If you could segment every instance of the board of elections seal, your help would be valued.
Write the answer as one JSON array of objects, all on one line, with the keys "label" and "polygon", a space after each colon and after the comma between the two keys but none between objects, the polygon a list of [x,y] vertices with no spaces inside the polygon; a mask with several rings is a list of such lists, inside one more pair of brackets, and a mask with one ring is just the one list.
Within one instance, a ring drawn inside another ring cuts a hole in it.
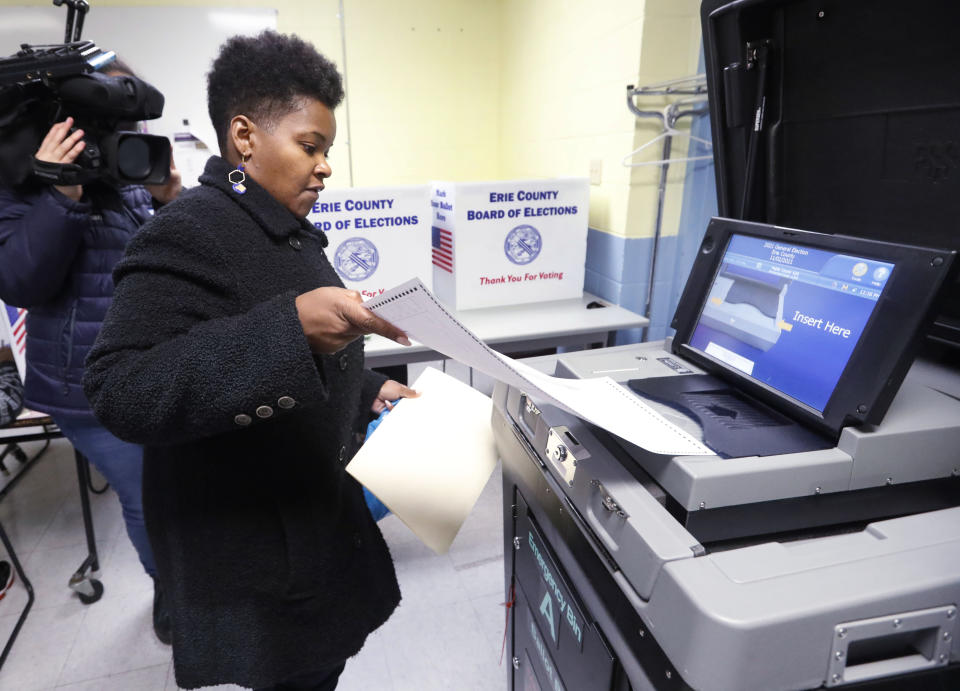
[{"label": "board of elections seal", "polygon": [[507,234],[504,244],[504,251],[508,259],[513,263],[519,265],[529,264],[536,259],[542,248],[542,239],[538,230],[531,225],[525,224],[514,228]]},{"label": "board of elections seal", "polygon": [[362,281],[370,277],[376,270],[379,264],[379,253],[375,245],[364,237],[354,237],[346,240],[340,244],[334,252],[333,265],[338,273],[344,280],[357,281]]}]

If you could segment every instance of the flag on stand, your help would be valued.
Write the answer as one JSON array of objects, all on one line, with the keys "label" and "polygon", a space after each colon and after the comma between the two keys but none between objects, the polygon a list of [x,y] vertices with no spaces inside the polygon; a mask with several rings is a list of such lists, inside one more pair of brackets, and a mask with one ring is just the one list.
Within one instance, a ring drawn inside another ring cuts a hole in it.
[{"label": "flag on stand", "polygon": [[22,380],[25,378],[26,322],[27,311],[22,308],[13,307],[1,302],[3,319],[0,323],[0,342],[8,342],[12,350]]},{"label": "flag on stand", "polygon": [[445,271],[452,274],[453,272],[453,240],[451,232],[433,225],[432,230],[432,263]]}]

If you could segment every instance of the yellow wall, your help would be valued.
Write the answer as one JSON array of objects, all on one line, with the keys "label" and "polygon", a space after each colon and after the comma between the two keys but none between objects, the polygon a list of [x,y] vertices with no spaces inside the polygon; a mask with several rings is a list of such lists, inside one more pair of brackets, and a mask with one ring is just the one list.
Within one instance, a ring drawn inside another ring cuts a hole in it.
[{"label": "yellow wall", "polygon": [[424,183],[433,179],[472,180],[497,178],[499,169],[498,132],[499,87],[502,64],[497,22],[499,2],[490,0],[345,0],[348,93],[352,136],[355,185]]},{"label": "yellow wall", "polygon": [[[701,32],[699,16],[699,0],[645,0],[645,25],[637,81],[637,85],[658,83],[672,78],[692,75],[697,71],[700,48]],[[629,237],[651,237],[654,233],[660,167],[646,166],[631,169],[629,198],[625,215],[628,221],[625,229],[610,228],[612,232],[621,233]],[[665,235],[677,235],[683,195],[682,189],[686,168],[684,163],[670,164],[661,232]],[[657,121],[637,121],[633,144],[627,151],[631,151],[655,137],[660,131]],[[674,140],[671,158],[681,158],[687,155],[689,140],[681,137]],[[643,151],[638,160],[659,159],[663,151]],[[647,99],[642,103],[663,107],[667,102]],[[678,124],[679,129],[689,128],[690,121],[689,117]],[[657,144],[650,149],[660,149]]]},{"label": "yellow wall", "polygon": [[[659,132],[657,125],[640,123],[625,107],[626,84],[648,83],[694,73],[699,45],[698,1],[686,0],[344,0],[346,52],[343,56],[338,0],[204,0],[204,6],[277,8],[279,31],[297,33],[346,70],[347,102],[338,112],[338,145],[333,149],[331,187],[349,185],[348,162],[351,158],[354,185],[415,184],[435,179],[470,180],[589,175],[591,159],[600,162],[602,183],[591,187],[590,227],[629,237],[651,236],[656,206],[657,167],[627,169],[620,164],[624,155]],[[683,165],[673,166],[663,232],[675,234],[678,223]],[[103,6],[195,5],[187,0],[96,0],[91,11]],[[0,5],[48,5],[50,0],[0,0]]]},{"label": "yellow wall", "polygon": [[[499,175],[499,77],[501,69],[498,27],[499,0],[344,0],[344,24],[346,32],[347,102],[338,111],[338,141],[332,152],[332,188],[350,185],[348,141],[352,144],[353,185],[419,184],[438,178],[457,180],[496,179]],[[268,7],[278,9],[278,31],[299,34],[344,69],[338,0],[203,0],[204,7]],[[188,0],[94,0],[91,13],[103,6],[196,6]],[[0,0],[0,6],[50,6],[50,0]],[[170,48],[182,48],[170,37]],[[347,110],[353,135],[347,129]]]},{"label": "yellow wall", "polygon": [[[695,73],[699,46],[698,2],[694,0],[609,0],[591,3],[580,0],[504,0],[501,21],[504,71],[501,110],[502,178],[562,175],[589,175],[591,159],[600,162],[601,184],[591,186],[590,227],[628,237],[647,237],[653,234],[659,169],[655,166],[633,169],[622,166],[624,156],[661,131],[655,120],[643,125],[626,107],[626,85],[651,83]],[[677,182],[667,191],[668,211],[663,228],[667,234],[676,233],[682,196]],[[682,182],[683,165],[672,167],[670,180]],[[664,101],[646,101],[652,106],[663,107]]]},{"label": "yellow wall", "polygon": [[625,86],[636,81],[642,39],[644,3],[633,0],[593,3],[570,0],[505,1],[502,19],[504,79],[501,119],[502,174],[506,177],[543,177],[557,175],[589,175],[591,158],[601,161],[601,185],[591,187],[590,226],[601,230],[624,229],[629,176],[618,160],[632,147],[634,119],[625,106]]}]

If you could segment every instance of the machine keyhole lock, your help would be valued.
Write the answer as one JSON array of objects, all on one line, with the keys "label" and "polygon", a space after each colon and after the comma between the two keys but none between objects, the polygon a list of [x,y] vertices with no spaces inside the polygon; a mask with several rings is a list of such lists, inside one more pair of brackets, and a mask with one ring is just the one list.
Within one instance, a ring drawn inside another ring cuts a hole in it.
[{"label": "machine keyhole lock", "polygon": [[578,463],[578,459],[583,459],[588,455],[576,439],[566,427],[550,428],[544,450],[544,455],[557,473],[568,485],[572,486]]}]

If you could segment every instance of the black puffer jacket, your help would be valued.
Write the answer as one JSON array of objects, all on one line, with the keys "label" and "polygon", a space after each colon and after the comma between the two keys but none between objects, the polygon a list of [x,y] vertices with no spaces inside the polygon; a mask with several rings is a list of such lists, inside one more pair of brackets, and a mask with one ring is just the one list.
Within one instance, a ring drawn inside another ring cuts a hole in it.
[{"label": "black puffer jacket", "polygon": [[184,688],[230,683],[259,688],[355,655],[368,635],[388,618],[400,599],[389,551],[365,504],[360,486],[343,470],[384,378],[363,369],[363,343],[357,340],[335,355],[312,356],[297,316],[294,296],[319,286],[342,285],[323,252],[327,237],[290,213],[252,180],[243,196],[232,191],[226,178],[231,166],[216,156],[208,162],[201,186],[187,191],[141,230],[115,271],[116,295],[87,364],[85,390],[99,419],[119,437],[144,444],[144,509],[161,581],[171,604],[176,682]]}]

